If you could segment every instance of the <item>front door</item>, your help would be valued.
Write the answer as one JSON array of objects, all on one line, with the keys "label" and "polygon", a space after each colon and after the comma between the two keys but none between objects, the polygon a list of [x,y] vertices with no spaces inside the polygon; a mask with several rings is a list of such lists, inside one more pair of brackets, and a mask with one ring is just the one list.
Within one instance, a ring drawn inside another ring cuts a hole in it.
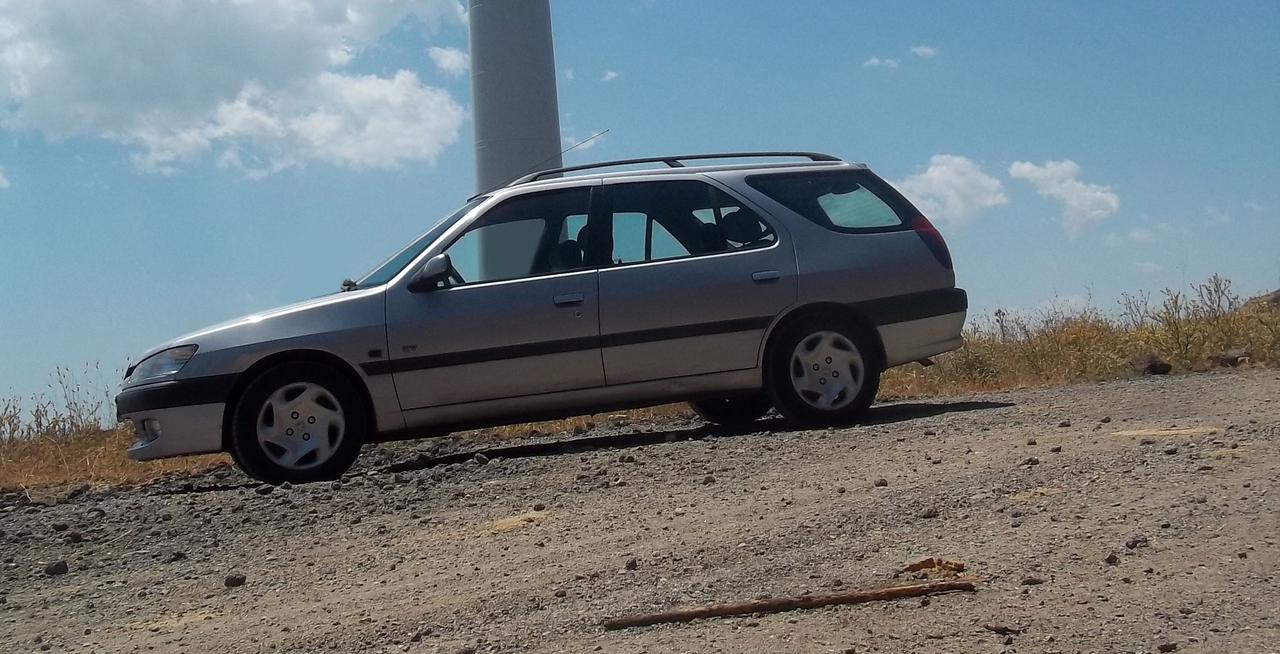
[{"label": "front door", "polygon": [[652,181],[606,185],[607,216],[612,227],[612,265],[600,270],[601,340],[607,381],[610,385],[752,368],[756,366],[764,334],[772,319],[796,300],[797,276],[792,245],[780,241],[786,236],[730,195],[700,180]]},{"label": "front door", "polygon": [[[404,410],[599,386],[605,384],[599,342],[598,272],[585,263],[577,239],[590,213],[591,189],[582,187],[524,195],[504,201],[480,217],[446,249],[457,272],[445,287],[416,293],[401,287],[389,291],[387,302],[388,339],[396,390]],[[481,257],[481,242],[485,243],[485,257]]]}]

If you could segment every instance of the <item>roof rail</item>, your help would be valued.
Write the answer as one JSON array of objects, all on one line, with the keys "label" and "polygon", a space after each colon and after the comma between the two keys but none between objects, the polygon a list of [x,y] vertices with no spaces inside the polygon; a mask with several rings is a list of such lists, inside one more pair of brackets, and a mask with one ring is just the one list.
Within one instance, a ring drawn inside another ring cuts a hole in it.
[{"label": "roof rail", "polygon": [[549,169],[524,175],[506,186],[514,186],[539,180],[549,176],[564,173],[600,168],[649,163],[663,163],[672,168],[684,167],[683,161],[737,158],[780,157],[796,157],[807,158],[816,162],[837,162],[843,160],[832,155],[816,152],[794,151],[759,151],[757,152],[733,152],[652,157],[618,160]]}]

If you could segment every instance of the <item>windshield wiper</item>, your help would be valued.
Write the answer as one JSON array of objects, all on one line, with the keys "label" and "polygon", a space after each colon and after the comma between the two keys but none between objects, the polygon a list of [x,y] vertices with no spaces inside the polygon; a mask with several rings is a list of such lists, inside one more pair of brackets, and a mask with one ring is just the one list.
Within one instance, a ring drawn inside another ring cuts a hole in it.
[{"label": "windshield wiper", "polygon": [[345,292],[359,289],[359,285],[353,281],[349,278],[345,278],[342,282],[340,288],[340,292]]}]

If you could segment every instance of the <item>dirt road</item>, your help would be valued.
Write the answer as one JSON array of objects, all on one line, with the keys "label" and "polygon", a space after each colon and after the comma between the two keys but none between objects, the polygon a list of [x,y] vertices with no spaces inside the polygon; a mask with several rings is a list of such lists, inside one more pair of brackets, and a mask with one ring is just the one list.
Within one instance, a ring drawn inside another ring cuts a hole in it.
[{"label": "dirt road", "polygon": [[[94,489],[60,501],[9,493],[0,499],[0,652],[109,652],[753,652],[1280,652],[1280,517],[1274,492],[1280,482],[1280,372],[1249,370],[902,402],[873,408],[869,423],[842,430],[790,431],[781,421],[761,421],[751,433],[728,434],[683,417],[632,425],[604,424],[581,435],[555,434],[513,451],[493,449],[513,443],[447,440],[379,448],[343,483],[261,488],[229,469],[130,489]],[[599,626],[603,618],[689,606],[915,582],[916,574],[894,575],[903,564],[927,555],[964,561],[979,589],[969,593],[611,631]],[[994,634],[984,624],[1009,626],[1015,634]],[[585,438],[569,448],[538,443]]]}]

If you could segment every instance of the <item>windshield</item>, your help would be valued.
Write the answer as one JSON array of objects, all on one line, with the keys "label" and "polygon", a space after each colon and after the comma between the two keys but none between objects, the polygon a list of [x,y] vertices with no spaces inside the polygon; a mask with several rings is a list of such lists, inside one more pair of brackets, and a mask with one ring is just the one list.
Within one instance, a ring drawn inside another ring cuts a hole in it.
[{"label": "windshield", "polygon": [[357,288],[367,288],[385,284],[402,270],[459,219],[488,198],[484,196],[475,198],[450,215],[439,222],[370,272],[358,280]]}]

